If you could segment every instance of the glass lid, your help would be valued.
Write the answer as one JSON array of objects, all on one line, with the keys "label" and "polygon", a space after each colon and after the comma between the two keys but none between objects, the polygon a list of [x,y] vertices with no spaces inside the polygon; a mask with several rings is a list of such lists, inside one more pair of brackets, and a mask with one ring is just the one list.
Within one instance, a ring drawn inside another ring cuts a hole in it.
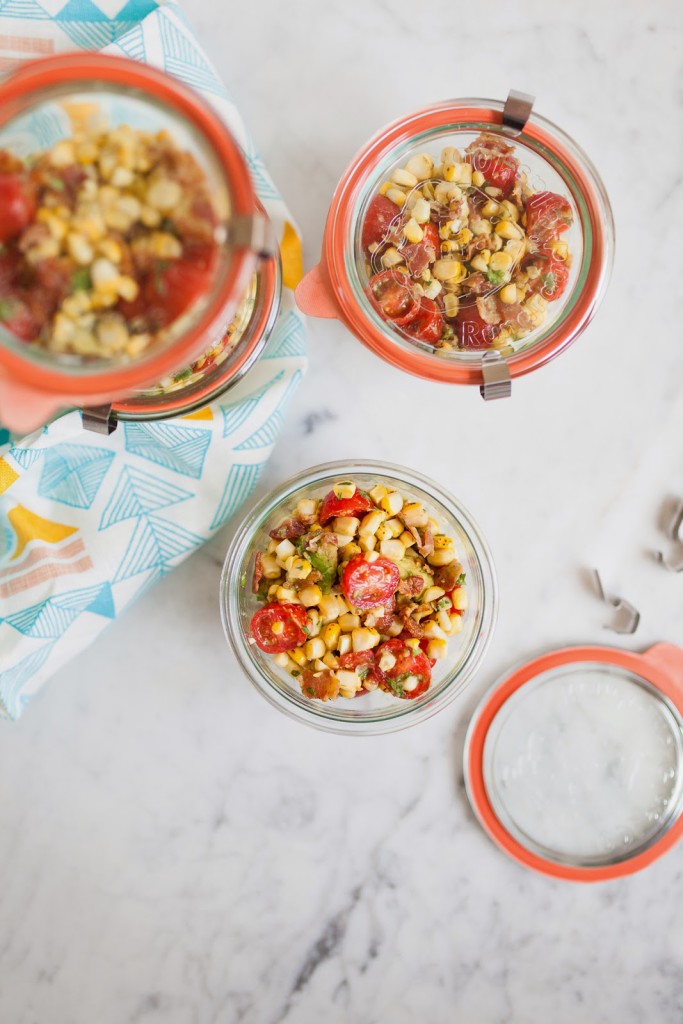
[{"label": "glass lid", "polygon": [[603,657],[586,657],[544,666],[544,658],[514,686],[515,673],[485,698],[470,726],[465,763],[471,801],[482,822],[507,851],[534,868],[562,877],[615,877],[635,869],[658,853],[658,845],[669,846],[673,827],[678,831],[683,800],[683,715],[674,698],[683,678],[681,653],[671,696],[653,678],[648,658],[610,650],[619,659],[616,663]]}]

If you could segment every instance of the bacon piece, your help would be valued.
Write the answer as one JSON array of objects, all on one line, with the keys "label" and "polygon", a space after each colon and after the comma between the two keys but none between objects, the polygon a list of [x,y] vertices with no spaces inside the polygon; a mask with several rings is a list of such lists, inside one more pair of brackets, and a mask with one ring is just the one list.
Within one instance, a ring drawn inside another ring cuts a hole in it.
[{"label": "bacon piece", "polygon": [[[416,596],[424,590],[424,580],[422,576],[414,575],[400,580],[398,587],[398,593],[406,595],[411,597]],[[411,532],[415,536],[416,542],[420,540],[419,535],[415,527],[411,527]]]},{"label": "bacon piece", "polygon": [[495,155],[507,155],[514,152],[514,147],[506,143],[500,136],[489,134],[483,132],[466,148],[465,152],[470,155],[478,151],[483,150],[488,154]]},{"label": "bacon piece", "polygon": [[495,326],[501,322],[502,317],[499,311],[497,299],[495,295],[490,294],[484,297],[480,297],[476,299],[477,309],[482,320],[487,324]]},{"label": "bacon piece", "polygon": [[337,535],[331,532],[325,531],[321,531],[312,535],[307,544],[307,548],[312,551],[317,551],[322,544],[338,546],[338,542]]},{"label": "bacon piece", "polygon": [[531,319],[529,315],[519,302],[505,306],[501,306],[502,320],[503,327],[509,327],[513,332],[515,329],[530,330],[532,326]]},{"label": "bacon piece", "polygon": [[462,566],[460,562],[454,561],[448,565],[442,566],[436,569],[434,576],[434,585],[443,589],[447,594],[454,589],[457,580],[462,572]]},{"label": "bacon piece", "polygon": [[403,626],[405,631],[410,637],[417,638],[424,638],[424,628],[411,616],[412,606],[407,606],[399,611],[399,615],[403,621]]},{"label": "bacon piece", "polygon": [[483,273],[477,272],[464,280],[463,287],[467,289],[470,293],[476,296],[483,295],[489,292],[492,286]]},{"label": "bacon piece", "polygon": [[260,550],[256,552],[252,586],[252,591],[255,595],[258,593],[260,581],[263,577],[262,554]]},{"label": "bacon piece", "polygon": [[272,539],[280,541],[285,539],[292,540],[302,536],[305,534],[314,521],[314,517],[310,516],[295,516],[285,520],[277,527],[270,531],[269,535]]},{"label": "bacon piece", "polygon": [[[434,547],[433,533],[430,526],[426,525],[421,535],[417,528],[409,525],[408,529],[415,539],[419,553],[425,557],[433,553]],[[421,589],[424,589],[424,583],[423,585]]]},{"label": "bacon piece", "polygon": [[313,569],[305,579],[300,579],[292,581],[293,587],[297,593],[307,587],[318,583],[322,578],[321,573],[317,570]]},{"label": "bacon piece", "polygon": [[333,700],[338,697],[340,688],[338,679],[329,669],[317,672],[307,668],[302,671],[299,679],[302,692],[309,699]]}]

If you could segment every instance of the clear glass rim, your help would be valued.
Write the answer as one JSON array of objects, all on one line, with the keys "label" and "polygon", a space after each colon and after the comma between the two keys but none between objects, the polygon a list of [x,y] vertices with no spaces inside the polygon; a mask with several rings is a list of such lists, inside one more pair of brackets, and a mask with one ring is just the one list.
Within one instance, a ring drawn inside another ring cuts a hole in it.
[{"label": "clear glass rim", "polygon": [[[391,463],[374,460],[343,460],[311,467],[295,475],[273,489],[242,518],[227,551],[220,580],[220,611],[225,636],[242,669],[259,693],[272,705],[290,717],[324,731],[345,735],[377,735],[400,730],[432,717],[459,695],[478,669],[487,651],[494,632],[498,608],[498,588],[494,565],[487,542],[469,513],[455,498],[429,478],[417,472]],[[265,678],[249,655],[247,644],[240,628],[235,575],[240,576],[244,570],[244,555],[254,531],[267,515],[303,485],[337,477],[353,475],[354,471],[390,476],[421,488],[457,520],[471,543],[482,577],[482,598],[483,610],[479,629],[464,663],[448,677],[439,683],[439,692],[424,704],[398,700],[392,710],[367,720],[356,718],[352,720],[327,709],[324,714],[317,710],[314,702],[304,708]]]}]

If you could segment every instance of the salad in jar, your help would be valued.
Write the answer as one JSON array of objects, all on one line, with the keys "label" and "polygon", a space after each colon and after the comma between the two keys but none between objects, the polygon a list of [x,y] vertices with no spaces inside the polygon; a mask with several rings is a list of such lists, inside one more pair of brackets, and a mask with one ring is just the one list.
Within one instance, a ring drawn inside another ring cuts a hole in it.
[{"label": "salad in jar", "polygon": [[462,152],[451,146],[443,148],[438,163],[428,152],[412,154],[403,168],[397,166],[370,201],[362,223],[360,239],[368,299],[381,318],[404,337],[430,346],[440,353],[494,349],[510,353],[551,317],[551,304],[560,298],[567,287],[573,255],[563,236],[574,220],[569,200],[556,192],[534,190],[512,147],[501,137],[483,132]]},{"label": "salad in jar", "polygon": [[461,630],[468,605],[467,585],[454,542],[419,502],[379,482],[364,491],[352,480],[339,480],[322,499],[303,497],[271,531],[254,558],[252,589],[262,604],[250,618],[247,641],[274,658],[275,663],[297,680],[304,697],[325,701],[356,698],[378,689],[403,700],[416,699],[429,689],[435,664],[447,656],[448,646]]},{"label": "salad in jar", "polygon": [[152,133],[123,125],[111,128],[101,113],[93,109],[86,118],[72,117],[73,135],[23,161],[6,150],[0,150],[0,325],[19,339],[60,355],[93,358],[133,358],[142,354],[209,289],[217,264],[221,217],[206,174],[192,153],[178,146],[168,131]]}]

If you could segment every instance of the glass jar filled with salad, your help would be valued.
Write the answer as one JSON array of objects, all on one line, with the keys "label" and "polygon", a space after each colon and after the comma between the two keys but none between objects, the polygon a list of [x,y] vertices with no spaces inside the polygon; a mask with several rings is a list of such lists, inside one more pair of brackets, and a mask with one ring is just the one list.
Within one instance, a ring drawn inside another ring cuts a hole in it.
[{"label": "glass jar filled with salad", "polygon": [[[480,385],[486,398],[509,394],[509,379],[534,370],[558,354],[580,334],[592,318],[606,287],[612,260],[613,232],[610,206],[598,174],[585,154],[556,126],[526,109],[519,118],[520,99],[512,94],[507,104],[484,100],[452,101],[408,116],[384,129],[360,152],[343,177],[332,200],[324,235],[321,263],[298,285],[297,302],[309,314],[339,318],[378,355],[400,368],[431,380]],[[487,369],[493,366],[498,387],[491,387]]]},{"label": "glass jar filled with salad", "polygon": [[321,728],[344,733],[377,733],[405,727],[438,711],[462,690],[480,663],[492,635],[497,599],[495,576],[487,545],[471,518],[455,500],[430,481],[409,470],[381,463],[358,462],[316,467],[291,480],[261,502],[239,527],[226,558],[221,585],[221,605],[226,635],[240,663],[259,691],[279,709]]},{"label": "glass jar filled with salad", "polygon": [[[124,59],[83,53],[37,61],[20,69],[0,86],[0,401],[4,423],[17,430],[29,429],[68,405],[99,405],[152,389],[176,390],[182,382],[175,375],[186,370],[195,378],[210,359],[214,366],[238,344],[255,309],[259,258],[276,256],[264,212],[257,202],[244,156],[218,115],[185,85],[152,68]],[[261,276],[262,305],[274,306],[277,272]]]}]

